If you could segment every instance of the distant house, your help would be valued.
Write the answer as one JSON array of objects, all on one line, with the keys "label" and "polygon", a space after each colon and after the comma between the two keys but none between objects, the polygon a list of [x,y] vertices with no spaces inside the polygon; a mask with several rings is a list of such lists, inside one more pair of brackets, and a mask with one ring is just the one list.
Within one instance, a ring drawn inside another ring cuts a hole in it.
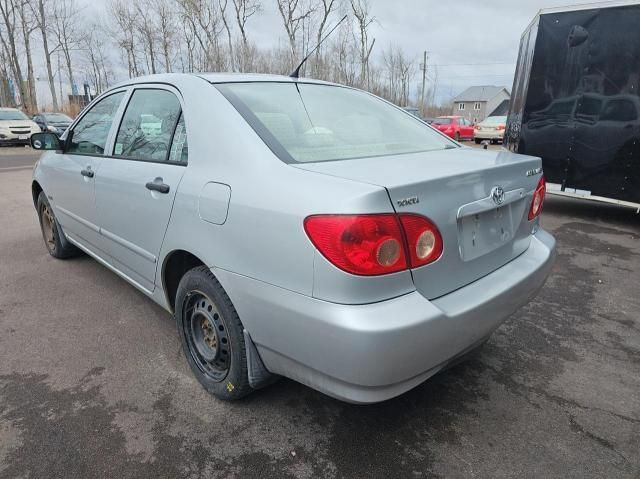
[{"label": "distant house", "polygon": [[467,89],[453,99],[453,115],[463,116],[472,122],[480,122],[490,115],[500,107],[504,107],[503,103],[510,100],[510,93],[506,87],[494,86],[474,86]]}]

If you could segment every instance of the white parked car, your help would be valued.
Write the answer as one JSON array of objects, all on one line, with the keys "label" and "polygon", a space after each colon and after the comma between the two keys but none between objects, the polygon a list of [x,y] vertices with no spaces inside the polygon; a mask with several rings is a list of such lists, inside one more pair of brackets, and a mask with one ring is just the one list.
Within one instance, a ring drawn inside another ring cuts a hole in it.
[{"label": "white parked car", "polygon": [[13,108],[0,108],[0,145],[14,144],[29,145],[30,138],[33,133],[40,132],[41,128],[33,121],[27,117],[24,113],[17,109]]}]

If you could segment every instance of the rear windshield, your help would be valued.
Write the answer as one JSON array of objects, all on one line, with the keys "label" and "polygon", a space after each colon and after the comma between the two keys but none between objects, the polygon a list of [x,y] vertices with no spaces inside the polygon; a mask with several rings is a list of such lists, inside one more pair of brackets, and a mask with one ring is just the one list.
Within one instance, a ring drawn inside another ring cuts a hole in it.
[{"label": "rear windshield", "polygon": [[508,117],[504,116],[492,116],[494,117],[489,117],[485,119],[482,123],[487,124],[505,124]]},{"label": "rear windshield", "polygon": [[0,110],[0,120],[28,120],[29,118],[23,113],[18,110]]},{"label": "rear windshield", "polygon": [[367,93],[349,88],[317,84],[256,82],[220,84],[216,86],[279,158],[286,162],[317,162],[412,153],[450,148],[454,145],[413,116]]},{"label": "rear windshield", "polygon": [[449,118],[437,118],[433,120],[432,124],[440,125],[444,125],[451,124],[452,120]]}]

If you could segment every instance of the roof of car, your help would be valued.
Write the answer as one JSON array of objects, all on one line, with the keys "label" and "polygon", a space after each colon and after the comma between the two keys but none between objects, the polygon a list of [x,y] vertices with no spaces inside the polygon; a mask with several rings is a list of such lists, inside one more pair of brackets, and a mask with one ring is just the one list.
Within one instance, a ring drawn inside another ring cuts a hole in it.
[{"label": "roof of car", "polygon": [[120,86],[132,84],[152,82],[165,82],[170,83],[182,77],[190,76],[191,77],[199,77],[210,83],[229,83],[252,82],[300,82],[333,85],[333,83],[304,77],[297,79],[284,75],[249,73],[221,72],[219,73],[168,73],[149,75],[134,78],[121,82],[115,86]]}]

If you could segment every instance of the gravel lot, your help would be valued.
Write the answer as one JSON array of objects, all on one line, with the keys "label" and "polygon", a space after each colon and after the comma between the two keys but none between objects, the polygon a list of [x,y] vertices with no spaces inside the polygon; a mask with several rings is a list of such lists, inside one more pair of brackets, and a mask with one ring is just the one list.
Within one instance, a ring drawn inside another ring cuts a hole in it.
[{"label": "gravel lot", "polygon": [[33,163],[34,155],[8,155],[7,150],[0,152],[0,478],[177,478],[423,478],[427,477],[640,478],[640,217],[629,210],[562,199],[548,199],[543,216],[543,225],[557,237],[559,255],[554,271],[538,298],[507,321],[474,359],[437,376],[399,398],[374,406],[355,406],[341,403],[286,379],[238,403],[222,403],[208,396],[192,377],[183,358],[174,325],[169,315],[105,268],[87,257],[57,262],[46,253],[29,193],[30,170],[3,170],[9,156]]}]

